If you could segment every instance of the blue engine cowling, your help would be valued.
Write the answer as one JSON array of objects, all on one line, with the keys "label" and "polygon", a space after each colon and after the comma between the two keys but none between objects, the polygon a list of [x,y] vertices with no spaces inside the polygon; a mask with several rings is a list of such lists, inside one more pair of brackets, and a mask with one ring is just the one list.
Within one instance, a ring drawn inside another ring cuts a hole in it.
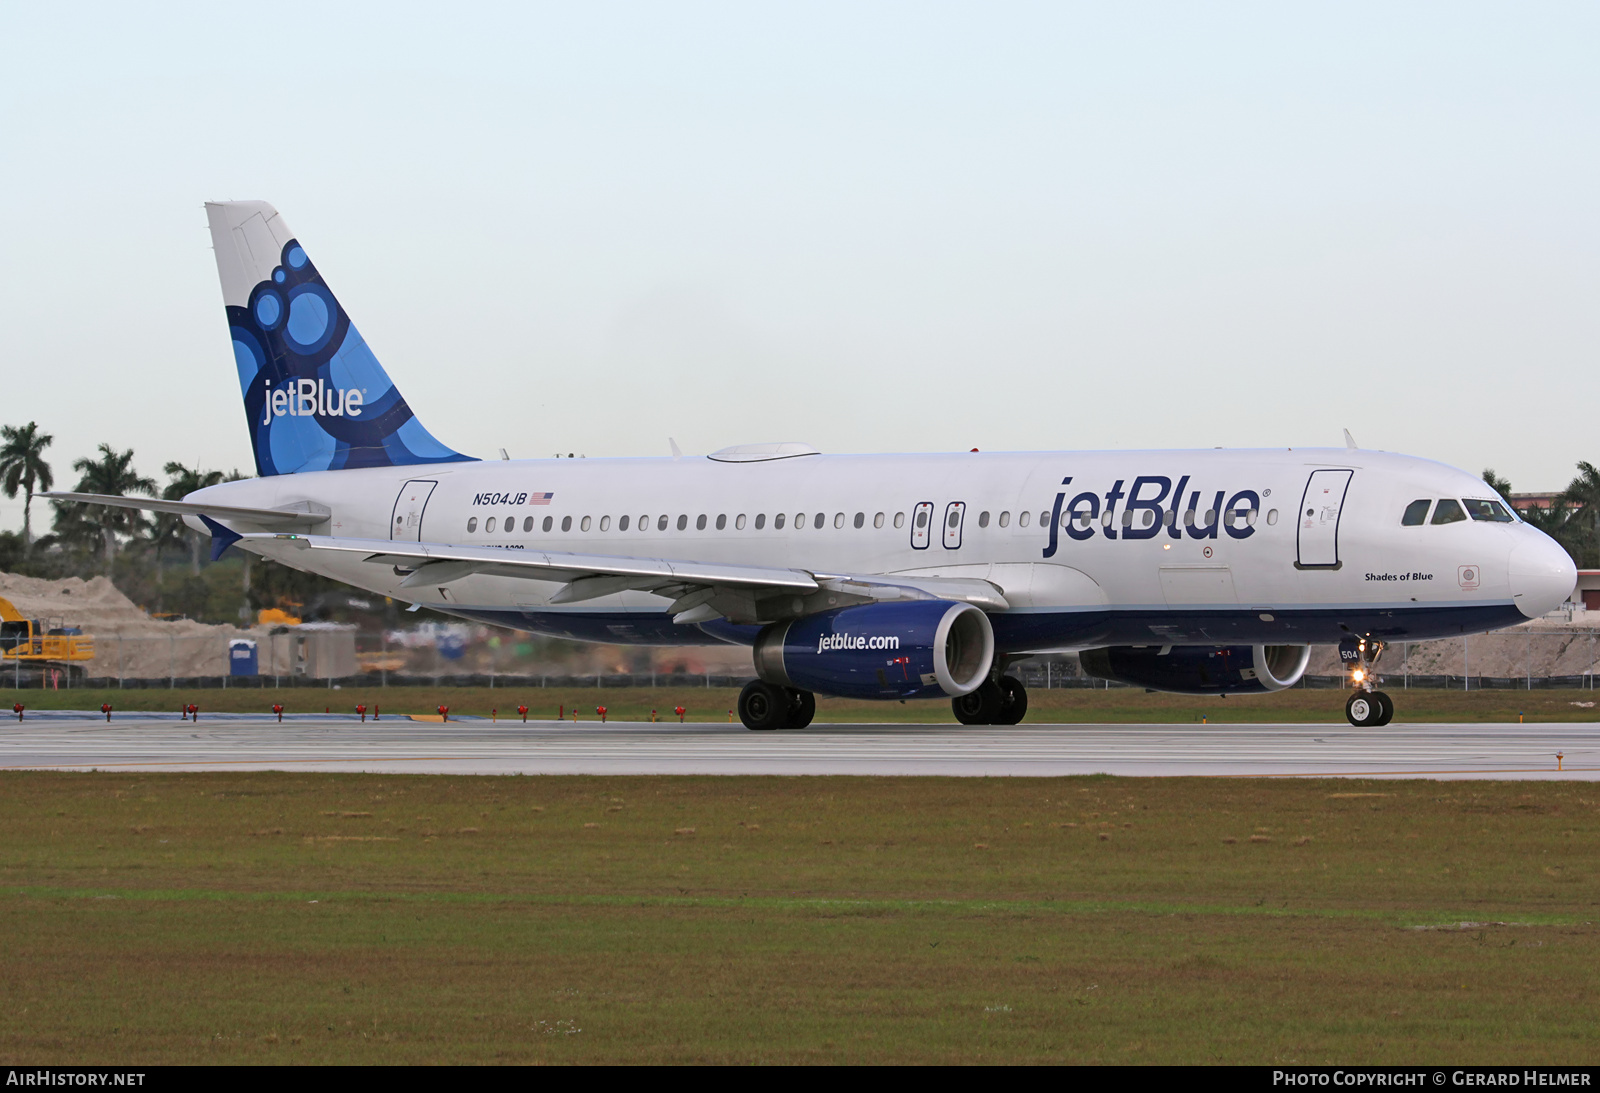
[{"label": "blue engine cowling", "polygon": [[1082,651],[1078,656],[1086,675],[1163,691],[1190,694],[1221,694],[1262,693],[1286,689],[1301,680],[1309,660],[1310,647],[1297,645],[1253,646],[1117,646]]},{"label": "blue engine cowling", "polygon": [[984,612],[970,604],[934,600],[852,606],[767,626],[756,639],[753,650],[757,674],[766,682],[834,696],[876,699],[898,699],[965,695],[978,687],[988,677],[994,656],[993,628]]}]

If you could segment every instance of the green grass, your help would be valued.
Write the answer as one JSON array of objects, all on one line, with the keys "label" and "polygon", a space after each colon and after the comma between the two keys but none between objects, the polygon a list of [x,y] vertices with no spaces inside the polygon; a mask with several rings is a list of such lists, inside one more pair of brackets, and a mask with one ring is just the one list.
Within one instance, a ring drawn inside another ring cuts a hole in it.
[{"label": "green grass", "polygon": [[[118,711],[174,711],[190,701],[204,712],[267,712],[278,701],[291,713],[352,713],[356,704],[378,705],[386,715],[432,713],[443,703],[454,713],[515,719],[517,705],[527,704],[532,718],[570,717],[575,709],[581,721],[598,721],[597,706],[606,705],[610,721],[649,721],[653,709],[661,720],[675,719],[673,707],[684,705],[689,721],[733,721],[738,690],[730,688],[524,688],[494,687],[297,688],[0,690],[0,711],[21,700],[29,709],[96,709],[108,702]],[[1293,689],[1273,694],[1223,698],[1149,693],[1133,688],[1031,690],[1028,722],[1088,722],[1237,723],[1342,721],[1346,690]],[[1500,722],[1531,721],[1595,721],[1600,709],[1576,704],[1600,700],[1600,694],[1588,690],[1485,691],[1408,690],[1392,687],[1399,722]],[[876,702],[821,697],[817,704],[817,722],[954,722],[949,701]]]},{"label": "green grass", "polygon": [[4,772],[0,787],[0,1063],[351,1062],[940,1062],[1041,1061],[1295,1063],[1582,1063],[1591,1059],[1600,970],[1599,788],[1579,783],[1252,781],[1184,779],[646,778],[218,774],[150,775]]}]

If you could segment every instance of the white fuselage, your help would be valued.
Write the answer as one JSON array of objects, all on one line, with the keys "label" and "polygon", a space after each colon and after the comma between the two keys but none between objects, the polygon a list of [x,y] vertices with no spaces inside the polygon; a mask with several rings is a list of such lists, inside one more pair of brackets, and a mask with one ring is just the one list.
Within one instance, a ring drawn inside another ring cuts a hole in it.
[{"label": "white fuselage", "polygon": [[[1001,588],[1011,608],[993,616],[998,644],[1008,652],[1126,643],[1202,644],[1223,641],[1331,642],[1356,632],[1417,640],[1490,629],[1539,615],[1560,604],[1573,587],[1573,566],[1560,546],[1526,523],[1471,520],[1403,527],[1401,514],[1417,499],[1496,499],[1479,478],[1430,460],[1352,449],[1220,450],[836,456],[812,455],[755,462],[721,462],[703,457],[470,462],[281,475],[209,487],[188,500],[268,508],[309,503],[330,518],[312,534],[363,540],[415,540],[458,545],[795,568],[819,575],[886,574],[982,578]],[[672,624],[664,597],[634,590],[566,606],[549,604],[562,582],[475,573],[442,588],[402,588],[403,573],[350,555],[309,557],[286,542],[251,540],[250,549],[375,593],[521,628],[596,640],[687,643],[746,639],[738,630]]]}]

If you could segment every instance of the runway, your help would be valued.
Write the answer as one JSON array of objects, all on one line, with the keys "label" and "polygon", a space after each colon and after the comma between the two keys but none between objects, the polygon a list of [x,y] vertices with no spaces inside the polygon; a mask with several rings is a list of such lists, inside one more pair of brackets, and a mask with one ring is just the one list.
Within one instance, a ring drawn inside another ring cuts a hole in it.
[{"label": "runway", "polygon": [[603,774],[1053,776],[1101,773],[1130,776],[1397,777],[1600,780],[1600,723],[1530,724],[1422,724],[1358,730],[1342,723],[1252,725],[1092,724],[973,727],[954,725],[818,725],[799,731],[754,734],[737,725],[454,721],[448,724],[401,719],[361,723],[354,718],[302,715],[279,722],[250,715],[216,715],[195,725],[167,715],[121,715],[110,725],[88,715],[46,713],[0,724],[0,768],[138,771],[339,771],[478,774]]}]

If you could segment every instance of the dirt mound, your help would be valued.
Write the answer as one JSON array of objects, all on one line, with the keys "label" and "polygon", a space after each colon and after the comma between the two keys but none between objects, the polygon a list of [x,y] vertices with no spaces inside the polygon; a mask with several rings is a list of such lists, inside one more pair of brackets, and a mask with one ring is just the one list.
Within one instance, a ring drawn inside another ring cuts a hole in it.
[{"label": "dirt mound", "polygon": [[211,625],[189,620],[156,620],[126,597],[103,575],[86,581],[78,577],[50,580],[0,572],[0,596],[10,601],[23,616],[79,628],[95,639],[96,655],[90,675],[144,677],[218,675],[226,671],[228,641],[239,636],[263,641],[266,628],[243,629],[225,625]]}]

